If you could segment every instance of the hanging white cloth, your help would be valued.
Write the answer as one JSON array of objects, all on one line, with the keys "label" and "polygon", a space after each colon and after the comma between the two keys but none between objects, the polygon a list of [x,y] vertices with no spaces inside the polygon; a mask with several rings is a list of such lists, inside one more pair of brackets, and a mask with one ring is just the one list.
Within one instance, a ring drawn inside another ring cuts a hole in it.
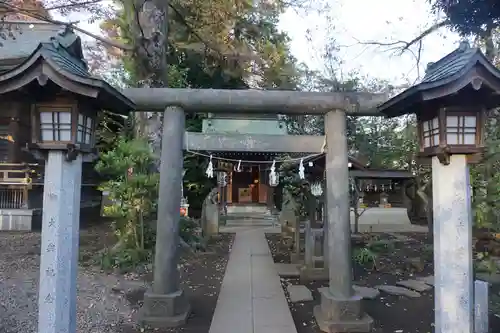
[{"label": "hanging white cloth", "polygon": [[206,174],[208,178],[212,178],[214,177],[213,170],[212,155],[210,155],[210,158],[208,166],[206,170]]},{"label": "hanging white cloth", "polygon": [[278,183],[278,177],[276,173],[275,163],[274,159],[272,165],[270,169],[269,180],[269,185],[272,186],[276,186]]},{"label": "hanging white cloth", "polygon": [[303,163],[303,159],[300,160],[299,168],[298,171],[299,169],[298,175],[299,173],[299,177],[301,180],[305,179],[305,169]]}]

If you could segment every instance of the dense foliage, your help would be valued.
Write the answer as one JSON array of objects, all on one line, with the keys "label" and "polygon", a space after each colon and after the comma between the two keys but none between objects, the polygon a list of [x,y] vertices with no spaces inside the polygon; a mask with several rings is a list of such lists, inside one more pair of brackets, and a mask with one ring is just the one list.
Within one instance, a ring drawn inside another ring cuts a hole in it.
[{"label": "dense foliage", "polygon": [[108,193],[112,204],[104,207],[104,214],[112,219],[112,227],[119,243],[105,255],[109,258],[114,258],[114,265],[123,266],[128,260],[121,260],[115,258],[126,258],[133,261],[147,259],[154,244],[150,230],[150,226],[147,222],[152,219],[156,210],[157,195],[158,191],[159,174],[149,172],[154,158],[146,141],[138,139],[118,139],[111,150],[101,154],[100,159],[96,166],[96,170],[104,177],[110,179],[99,186],[101,190]]},{"label": "dense foliage", "polygon": [[485,31],[493,29],[500,24],[500,3],[495,0],[430,0],[429,2],[432,4],[434,9],[444,12],[450,22],[452,27],[463,36],[469,36],[474,35],[485,36]]}]

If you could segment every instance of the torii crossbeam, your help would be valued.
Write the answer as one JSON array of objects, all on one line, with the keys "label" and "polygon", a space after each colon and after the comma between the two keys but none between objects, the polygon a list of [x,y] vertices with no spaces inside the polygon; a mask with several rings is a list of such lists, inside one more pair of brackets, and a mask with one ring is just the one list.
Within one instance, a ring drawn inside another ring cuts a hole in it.
[{"label": "torii crossbeam", "polygon": [[388,95],[359,92],[312,92],[277,90],[263,90],[191,89],[163,88],[128,88],[123,90],[124,94],[136,104],[137,110],[146,111],[164,111],[167,106],[178,106],[188,113],[231,113],[235,114],[242,113],[278,114],[297,115],[301,114],[316,115],[324,114],[333,110],[342,110],[350,115],[359,116],[383,116],[376,110],[376,106],[388,100]]}]

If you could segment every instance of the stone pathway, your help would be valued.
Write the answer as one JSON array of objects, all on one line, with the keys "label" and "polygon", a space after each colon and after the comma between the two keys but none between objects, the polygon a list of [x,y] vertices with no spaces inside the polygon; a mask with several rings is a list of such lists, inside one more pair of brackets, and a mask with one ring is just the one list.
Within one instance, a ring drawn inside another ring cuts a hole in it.
[{"label": "stone pathway", "polygon": [[354,285],[353,287],[355,294],[360,296],[364,299],[368,299],[372,300],[377,298],[380,294],[380,292],[378,289],[367,287]]},{"label": "stone pathway", "polygon": [[277,263],[276,263],[275,262],[275,267],[279,276],[281,277],[288,278],[299,277],[300,275],[300,264]]},{"label": "stone pathway", "polygon": [[313,298],[312,293],[306,286],[302,285],[291,285],[291,284],[287,286],[287,290],[289,294],[290,301],[293,303],[300,302],[313,301]]},{"label": "stone pathway", "polygon": [[411,280],[405,280],[397,282],[396,285],[410,289],[415,291],[420,292],[426,291],[432,289],[432,287],[428,285],[424,282],[423,281],[415,280],[409,279]]},{"label": "stone pathway", "polygon": [[232,333],[236,331],[240,333],[296,333],[297,331],[286,300],[265,236],[266,228],[258,227],[251,228],[247,226],[240,229],[232,228],[236,233],[234,244],[232,248],[209,333]]},{"label": "stone pathway", "polygon": [[375,287],[375,288],[380,290],[391,295],[402,296],[404,296],[412,298],[416,298],[422,296],[418,292],[402,287],[390,285],[379,285]]},{"label": "stone pathway", "polygon": [[413,279],[399,281],[394,285],[379,285],[372,288],[368,287],[358,286],[354,285],[353,288],[357,294],[363,297],[363,299],[375,299],[380,295],[380,291],[391,295],[400,296],[404,296],[412,298],[420,297],[421,296],[420,292],[422,292],[430,290],[434,284],[434,276],[427,276],[425,277],[417,277]]}]

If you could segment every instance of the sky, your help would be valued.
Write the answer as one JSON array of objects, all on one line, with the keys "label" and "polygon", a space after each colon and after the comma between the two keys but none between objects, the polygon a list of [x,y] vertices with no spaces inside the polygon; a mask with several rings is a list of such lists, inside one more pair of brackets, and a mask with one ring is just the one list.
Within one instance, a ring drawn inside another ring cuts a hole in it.
[{"label": "sky", "polygon": [[[402,55],[397,54],[386,47],[364,45],[363,42],[373,41],[382,42],[407,41],[412,39],[432,24],[434,17],[426,0],[318,0],[328,3],[329,8],[316,12],[307,13],[288,10],[280,19],[279,28],[288,33],[292,40],[291,45],[291,51],[296,58],[312,69],[323,70],[324,68],[320,55],[326,43],[333,35],[339,47],[339,55],[343,62],[341,69],[341,74],[357,71],[361,74],[373,78],[385,79],[394,84],[413,82],[419,77],[414,56],[408,52]],[[420,76],[424,73],[427,63],[434,62],[453,50],[458,46],[459,36],[447,30],[441,30],[424,39],[420,65]],[[98,23],[89,24],[80,18],[71,17],[70,20],[81,20],[80,27],[95,33],[99,32]],[[333,28],[329,22],[334,22]],[[306,37],[310,34],[310,40]]]},{"label": "sky", "polygon": [[[421,31],[429,27],[436,18],[432,13],[427,0],[338,0],[329,2],[331,9],[307,15],[289,10],[281,17],[280,28],[288,32],[292,39],[291,50],[298,60],[305,63],[311,68],[323,70],[322,60],[318,57],[329,36],[334,36],[339,47],[340,56],[343,60],[342,73],[356,70],[365,75],[389,80],[394,83],[402,83],[406,77],[412,82],[418,78],[415,57],[408,53],[399,55],[385,47],[364,45],[363,42],[375,41],[380,42],[408,41],[419,35]],[[428,37],[424,40],[421,61],[421,76],[425,71],[426,65],[430,62],[434,62],[456,48],[460,39],[455,33],[442,29]],[[312,43],[308,41],[306,37],[308,29],[312,31]],[[328,17],[334,22],[334,28],[329,28]]]}]

